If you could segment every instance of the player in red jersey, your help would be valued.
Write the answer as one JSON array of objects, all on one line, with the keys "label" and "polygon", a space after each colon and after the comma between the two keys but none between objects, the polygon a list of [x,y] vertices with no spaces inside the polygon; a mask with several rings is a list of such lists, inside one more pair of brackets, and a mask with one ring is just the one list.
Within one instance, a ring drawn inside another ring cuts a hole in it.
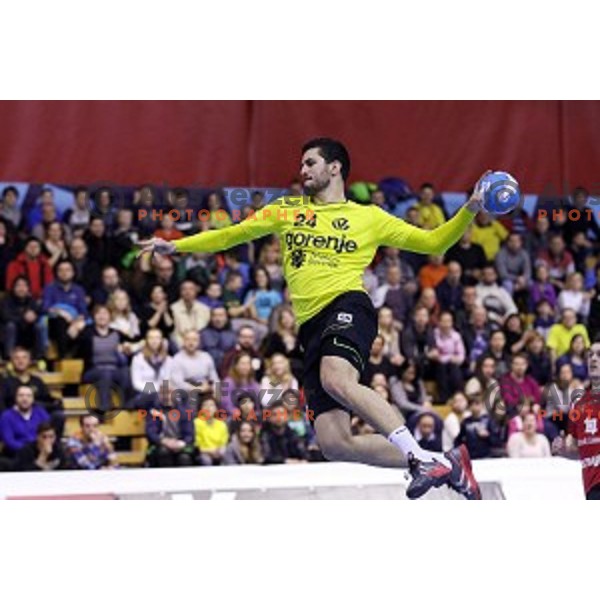
[{"label": "player in red jersey", "polygon": [[590,383],[590,388],[585,391],[582,397],[573,402],[569,408],[568,423],[568,433],[566,437],[557,437],[553,443],[553,449],[555,453],[569,458],[577,458],[581,461],[583,482],[585,494],[588,500],[600,500],[600,341],[595,341],[589,349],[587,358]]}]

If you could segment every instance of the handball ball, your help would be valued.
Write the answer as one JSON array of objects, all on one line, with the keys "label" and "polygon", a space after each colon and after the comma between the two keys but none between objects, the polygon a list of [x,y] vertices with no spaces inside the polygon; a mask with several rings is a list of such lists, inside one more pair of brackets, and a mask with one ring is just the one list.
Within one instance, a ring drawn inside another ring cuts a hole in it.
[{"label": "handball ball", "polygon": [[520,202],[520,192],[517,180],[507,172],[497,171],[493,171],[484,177],[480,182],[483,194],[483,204],[486,211],[493,214],[500,215],[506,214],[514,210]]}]

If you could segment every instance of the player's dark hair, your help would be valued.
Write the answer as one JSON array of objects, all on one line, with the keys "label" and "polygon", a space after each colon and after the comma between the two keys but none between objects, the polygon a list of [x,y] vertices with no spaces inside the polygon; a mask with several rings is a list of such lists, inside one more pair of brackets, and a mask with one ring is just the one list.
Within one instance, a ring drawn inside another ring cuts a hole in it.
[{"label": "player's dark hair", "polygon": [[309,150],[317,148],[327,164],[337,161],[341,163],[341,173],[343,181],[347,181],[350,173],[351,163],[349,154],[345,146],[340,142],[330,138],[323,137],[321,138],[315,138],[305,143],[301,150],[303,154]]},{"label": "player's dark hair", "polygon": [[420,191],[427,189],[435,190],[435,186],[430,182],[424,182],[420,187]]}]

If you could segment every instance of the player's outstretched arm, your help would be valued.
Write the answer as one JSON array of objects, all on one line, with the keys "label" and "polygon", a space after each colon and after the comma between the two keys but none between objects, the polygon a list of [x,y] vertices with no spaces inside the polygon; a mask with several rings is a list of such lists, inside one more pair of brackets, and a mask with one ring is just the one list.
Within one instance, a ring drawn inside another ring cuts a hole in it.
[{"label": "player's outstretched arm", "polygon": [[166,241],[155,237],[138,243],[140,250],[138,257],[148,253],[167,255],[179,252],[207,252],[211,253],[220,252],[232,247],[264,236],[277,231],[277,222],[274,209],[267,206],[240,223],[218,230],[214,230],[198,233],[173,242]]},{"label": "player's outstretched arm", "polygon": [[480,184],[481,179],[490,171],[486,171],[478,181],[471,196],[462,208],[447,222],[432,230],[424,230],[409,224],[402,220],[387,215],[382,228],[382,245],[387,245],[410,251],[426,254],[439,255],[443,254],[459,240],[473,220],[474,216],[482,209],[483,198]]}]

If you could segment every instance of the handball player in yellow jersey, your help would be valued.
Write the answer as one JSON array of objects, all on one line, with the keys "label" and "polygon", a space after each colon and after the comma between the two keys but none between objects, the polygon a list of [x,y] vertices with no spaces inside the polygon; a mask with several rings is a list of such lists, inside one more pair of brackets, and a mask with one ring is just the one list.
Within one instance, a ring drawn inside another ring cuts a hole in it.
[{"label": "handball player in yellow jersey", "polygon": [[[141,253],[218,252],[269,234],[277,234],[281,240],[285,277],[300,327],[299,335],[304,351],[304,387],[309,408],[313,411],[316,436],[322,452],[330,460],[357,462],[386,467],[408,467],[413,478],[406,491],[409,498],[419,498],[431,488],[446,484],[469,499],[481,499],[481,493],[473,474],[465,445],[443,454],[422,450],[391,406],[374,391],[359,382],[377,332],[377,314],[362,284],[363,271],[371,262],[379,246],[389,246],[430,255],[441,254],[458,241],[482,205],[479,184],[465,205],[446,223],[430,231],[417,228],[375,206],[347,201],[344,188],[350,171],[350,155],[340,142],[327,138],[316,138],[303,146],[300,173],[306,196],[279,198],[239,223],[223,229],[204,232],[171,242],[156,238],[140,242]],[[377,434],[353,436],[351,432],[351,414],[358,415],[376,430]]]}]

